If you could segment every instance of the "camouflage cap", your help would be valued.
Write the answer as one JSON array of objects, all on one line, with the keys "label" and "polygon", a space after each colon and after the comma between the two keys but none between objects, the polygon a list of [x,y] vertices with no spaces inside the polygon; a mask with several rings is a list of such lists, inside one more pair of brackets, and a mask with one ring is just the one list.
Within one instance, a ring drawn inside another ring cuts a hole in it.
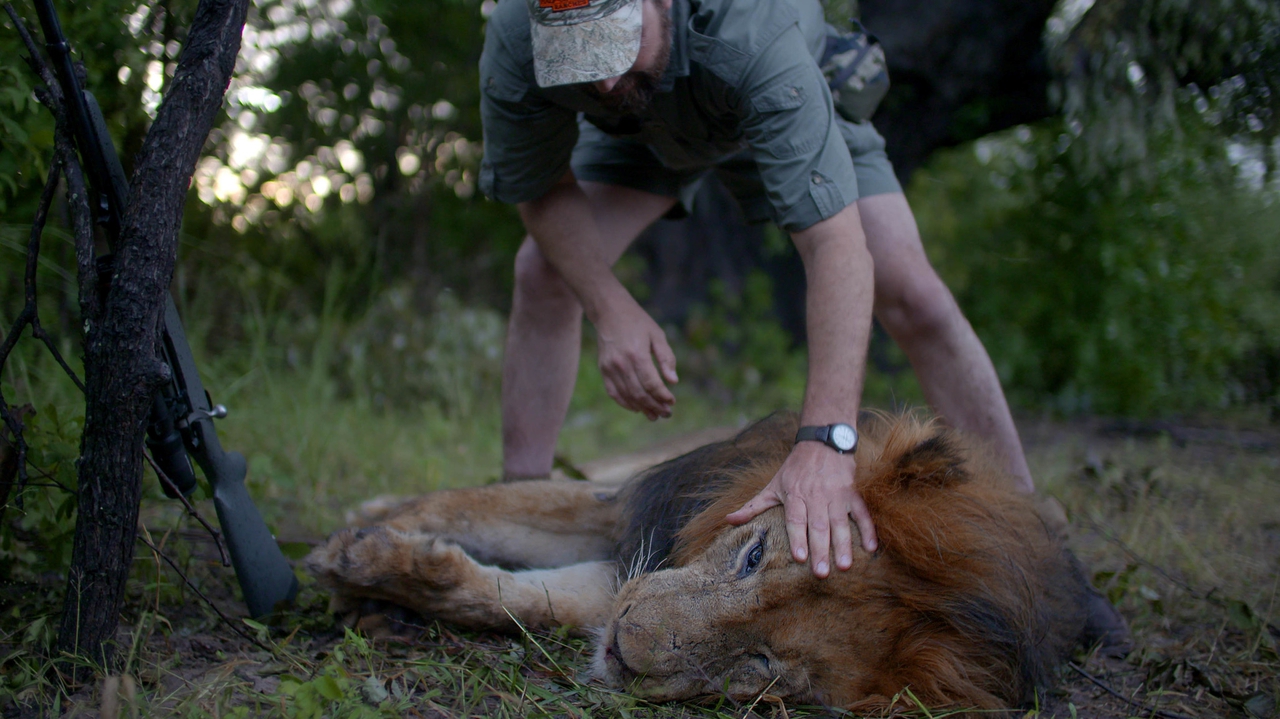
[{"label": "camouflage cap", "polygon": [[625,74],[633,65],[639,53],[642,25],[642,0],[526,0],[531,18],[532,42],[536,81],[540,87],[597,81]]}]

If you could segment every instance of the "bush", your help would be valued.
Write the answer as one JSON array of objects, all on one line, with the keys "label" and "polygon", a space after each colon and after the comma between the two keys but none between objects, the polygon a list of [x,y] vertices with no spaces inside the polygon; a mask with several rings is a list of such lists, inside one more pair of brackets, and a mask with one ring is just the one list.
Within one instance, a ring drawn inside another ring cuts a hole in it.
[{"label": "bush", "polygon": [[376,407],[408,408],[423,403],[434,403],[450,416],[470,416],[483,401],[496,399],[500,380],[505,324],[499,314],[489,309],[465,307],[452,293],[446,292],[438,296],[431,312],[424,314],[414,308],[407,288],[395,288],[382,294],[365,316],[346,332],[334,369],[347,393],[368,397]]},{"label": "bush", "polygon": [[1275,231],[1280,224],[1280,205],[1264,191],[1243,187],[1227,159],[1226,142],[1211,133],[1163,139],[1140,172],[1112,171],[1089,175],[1081,170],[1063,122],[1052,122],[1036,128],[1022,127],[940,155],[913,178],[910,193],[930,254],[987,347],[1011,395],[1025,404],[1048,405],[1059,410],[1133,414],[1173,412],[1222,405],[1245,398],[1241,363],[1280,344],[1280,267]]},{"label": "bush", "polygon": [[692,307],[678,343],[682,375],[728,403],[738,403],[765,411],[782,407],[798,408],[802,400],[806,375],[806,352],[793,346],[792,337],[784,330],[775,315],[772,282],[765,273],[756,269],[746,277],[741,292],[732,292],[723,281],[714,280],[709,288],[710,302]]}]

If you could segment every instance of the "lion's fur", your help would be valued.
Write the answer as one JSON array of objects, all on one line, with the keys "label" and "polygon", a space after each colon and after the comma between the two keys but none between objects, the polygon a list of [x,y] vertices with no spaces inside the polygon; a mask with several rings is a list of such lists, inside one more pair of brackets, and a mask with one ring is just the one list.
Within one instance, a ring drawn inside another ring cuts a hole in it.
[{"label": "lion's fur", "polygon": [[[1085,579],[1061,541],[1060,531],[984,454],[949,429],[910,417],[860,419],[857,486],[876,524],[880,547],[876,555],[859,554],[854,569],[821,581],[787,558],[779,508],[772,509],[745,527],[731,527],[723,520],[767,484],[791,449],[796,416],[778,413],[725,442],[712,444],[644,472],[619,491],[576,483],[533,483],[440,493],[390,509],[380,504],[372,515],[398,532],[391,545],[341,533],[309,558],[309,566],[341,597],[378,596],[472,626],[510,627],[508,610],[524,624],[547,625],[576,622],[602,626],[596,669],[613,682],[635,677],[638,688],[668,698],[709,691],[752,692],[770,670],[788,673],[770,692],[860,709],[886,705],[906,687],[926,705],[993,708],[1025,703],[1050,680],[1053,668],[1082,637]],[[748,581],[721,574],[756,535],[771,538],[765,569]],[[574,557],[577,565],[523,572],[476,564],[465,572],[441,569],[440,556],[453,566],[470,552],[494,564],[554,567],[558,563],[536,561],[539,541],[548,544],[547,556]],[[488,528],[506,523],[523,529],[501,533],[523,538],[517,561],[502,562],[501,547],[467,532],[480,515]],[[556,517],[577,516],[585,527],[577,538],[563,525],[539,536],[534,505],[554,504]],[[379,552],[390,553],[386,571],[358,573],[353,563],[379,565]],[[722,613],[727,624],[681,640],[692,624],[713,624]],[[441,577],[470,576],[467,586],[441,587]],[[620,589],[606,579],[611,575],[632,579]],[[692,680],[681,672],[712,675]],[[467,528],[454,520],[468,514]]]}]

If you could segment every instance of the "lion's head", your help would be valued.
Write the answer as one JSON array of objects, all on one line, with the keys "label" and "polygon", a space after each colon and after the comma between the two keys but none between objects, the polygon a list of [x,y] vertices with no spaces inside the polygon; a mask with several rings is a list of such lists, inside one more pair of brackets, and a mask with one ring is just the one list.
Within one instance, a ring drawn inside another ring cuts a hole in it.
[{"label": "lion's head", "polygon": [[[864,439],[858,453],[858,487],[876,523],[881,549],[873,555],[856,549],[853,568],[820,581],[791,557],[781,508],[770,510],[744,526],[732,527],[723,520],[768,482],[785,457],[795,430],[794,416],[779,416],[763,422],[729,443],[658,468],[642,481],[651,485],[710,486],[709,494],[686,493],[691,502],[682,507],[665,505],[652,518],[650,538],[673,525],[667,566],[631,579],[619,591],[612,616],[599,635],[594,669],[606,681],[658,699],[680,699],[708,693],[749,699],[762,693],[847,707],[883,705],[907,688],[926,705],[992,708],[1024,703],[1081,635],[1083,578],[1029,497],[1015,493],[1009,480],[955,435],[934,425],[907,420],[863,422]],[[655,514],[639,491],[630,499],[640,514]],[[645,533],[643,518],[633,518],[631,531]]]}]

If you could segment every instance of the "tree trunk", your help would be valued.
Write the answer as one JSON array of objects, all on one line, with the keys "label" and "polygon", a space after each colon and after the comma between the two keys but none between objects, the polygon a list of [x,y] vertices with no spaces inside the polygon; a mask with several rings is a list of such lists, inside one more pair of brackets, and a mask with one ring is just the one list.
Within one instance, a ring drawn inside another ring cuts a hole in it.
[{"label": "tree trunk", "polygon": [[133,554],[140,497],[145,422],[154,390],[168,378],[168,368],[158,360],[157,333],[175,263],[178,233],[191,176],[228,86],[238,52],[249,0],[201,0],[169,89],[137,157],[129,194],[134,200],[126,210],[109,290],[97,317],[86,317],[85,358],[86,412],[79,467],[78,514],[71,567],[59,637],[59,649],[109,669],[114,647],[113,642]]}]

